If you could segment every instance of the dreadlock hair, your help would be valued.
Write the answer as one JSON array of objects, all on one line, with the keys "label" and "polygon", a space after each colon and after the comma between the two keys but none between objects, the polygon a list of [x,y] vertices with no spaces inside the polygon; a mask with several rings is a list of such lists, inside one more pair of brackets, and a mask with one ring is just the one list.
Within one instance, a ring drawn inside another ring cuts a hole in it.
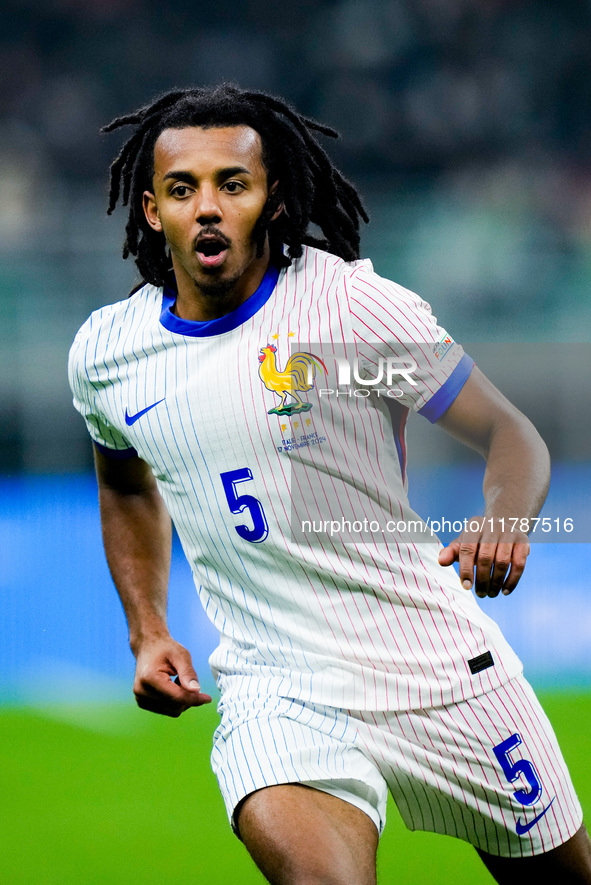
[{"label": "dreadlock hair", "polygon": [[[154,149],[157,138],[165,129],[197,126],[205,128],[246,125],[258,132],[262,142],[262,160],[270,183],[279,180],[278,189],[270,195],[256,224],[254,234],[258,257],[262,256],[268,232],[273,260],[287,266],[291,259],[301,256],[303,244],[319,246],[348,261],[359,258],[359,219],[369,220],[359,194],[335,167],[315,137],[315,132],[338,139],[336,131],[298,113],[284,101],[259,91],[245,91],[233,85],[223,84],[217,86],[170,91],[133,113],[116,118],[100,130],[107,133],[128,124],[137,128],[110,167],[109,215],[119,203],[130,206],[122,257],[133,255],[143,280],[158,286],[175,283],[164,235],[153,230],[146,221],[142,205],[144,190],[153,191]],[[308,233],[309,224],[317,224],[325,240],[315,238]],[[285,209],[271,225],[271,220],[281,203]],[[288,259],[283,254],[282,243],[287,247]]]}]

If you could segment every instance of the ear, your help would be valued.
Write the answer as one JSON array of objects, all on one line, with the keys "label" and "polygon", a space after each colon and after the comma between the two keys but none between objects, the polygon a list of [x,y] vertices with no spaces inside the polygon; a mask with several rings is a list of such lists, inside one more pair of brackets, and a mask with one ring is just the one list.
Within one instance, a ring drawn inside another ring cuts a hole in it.
[{"label": "ear", "polygon": [[[283,201],[280,201],[277,206],[277,208],[272,216],[271,221],[276,220],[285,209]],[[274,182],[269,191],[269,197],[273,196],[277,194],[279,187],[279,182],[278,180]]]},{"label": "ear", "polygon": [[156,205],[154,194],[146,190],[143,195],[143,207],[146,219],[152,229],[158,232],[162,232],[162,227],[157,206]]}]

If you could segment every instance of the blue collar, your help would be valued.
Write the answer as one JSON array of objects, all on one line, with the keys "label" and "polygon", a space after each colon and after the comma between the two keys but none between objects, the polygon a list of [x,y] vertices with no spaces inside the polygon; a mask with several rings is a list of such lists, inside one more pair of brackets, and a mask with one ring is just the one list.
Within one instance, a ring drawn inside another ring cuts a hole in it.
[{"label": "blue collar", "polygon": [[175,333],[193,337],[208,337],[218,335],[235,329],[252,317],[267,302],[275,288],[279,275],[279,269],[274,265],[270,264],[257,290],[244,302],[233,311],[221,317],[208,321],[193,321],[180,318],[172,312],[177,296],[172,289],[165,287],[163,293],[160,323],[168,330]]}]

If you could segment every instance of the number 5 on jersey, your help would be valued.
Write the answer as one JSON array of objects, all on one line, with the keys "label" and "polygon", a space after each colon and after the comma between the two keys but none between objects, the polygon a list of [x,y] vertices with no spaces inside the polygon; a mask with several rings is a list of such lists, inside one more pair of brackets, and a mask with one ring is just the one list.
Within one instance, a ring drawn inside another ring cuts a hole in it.
[{"label": "number 5 on jersey", "polygon": [[253,524],[252,528],[244,524],[235,526],[236,532],[244,539],[252,543],[262,543],[268,535],[269,529],[261,502],[252,495],[245,494],[239,495],[236,489],[237,484],[254,479],[250,468],[242,468],[221,473],[220,476],[231,513],[240,515],[246,508],[249,512]]},{"label": "number 5 on jersey", "polygon": [[528,782],[529,790],[517,789],[514,792],[515,799],[525,806],[533,805],[539,798],[542,792],[542,786],[536,770],[532,762],[526,759],[520,759],[513,763],[510,753],[522,743],[521,735],[515,733],[494,747],[493,751],[507,779],[511,783],[516,782],[521,774]]}]

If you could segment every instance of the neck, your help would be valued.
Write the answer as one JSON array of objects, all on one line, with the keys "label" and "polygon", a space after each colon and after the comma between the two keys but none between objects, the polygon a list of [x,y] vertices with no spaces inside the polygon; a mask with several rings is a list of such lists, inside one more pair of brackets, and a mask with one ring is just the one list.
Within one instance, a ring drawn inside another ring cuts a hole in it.
[{"label": "neck", "polygon": [[177,297],[173,312],[182,319],[200,322],[217,319],[234,311],[258,289],[269,265],[270,257],[268,244],[261,258],[255,258],[237,278],[217,282],[212,275],[211,284],[201,284],[188,275],[182,268],[176,268],[173,256],[173,267],[177,284]]}]

